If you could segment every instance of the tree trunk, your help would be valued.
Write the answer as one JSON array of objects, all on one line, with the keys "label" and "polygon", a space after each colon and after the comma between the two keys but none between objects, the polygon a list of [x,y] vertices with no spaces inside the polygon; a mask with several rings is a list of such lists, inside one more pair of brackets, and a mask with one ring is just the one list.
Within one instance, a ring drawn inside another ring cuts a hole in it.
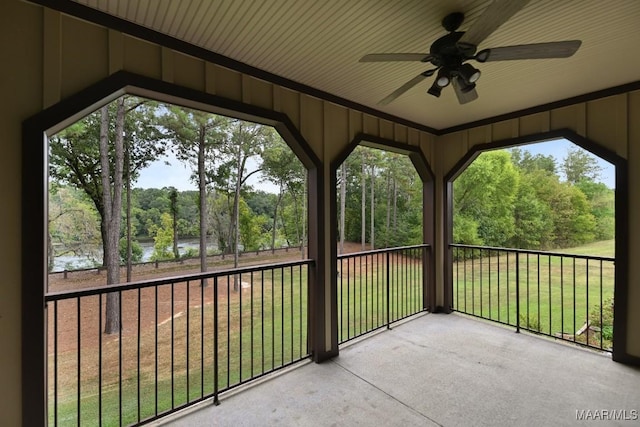
[{"label": "tree trunk", "polygon": [[374,191],[375,187],[375,168],[372,162],[371,169],[371,179],[370,183],[371,189],[370,212],[370,237],[371,249],[374,250],[375,248],[375,205],[374,203],[375,199],[375,195]]},{"label": "tree trunk", "polygon": [[291,245],[291,243],[288,237],[286,222],[288,222],[281,218],[281,222],[283,229],[283,234],[284,234],[287,246],[288,247],[292,246]]},{"label": "tree trunk", "polygon": [[172,216],[173,222],[172,229],[173,227],[173,254],[175,259],[179,259],[180,257],[178,246],[177,218],[178,212],[177,201],[178,193],[176,189],[172,188],[170,191],[170,201],[171,205],[170,208]]},{"label": "tree trunk", "polygon": [[283,188],[281,184],[279,187],[279,191],[277,200],[274,209],[273,227],[272,232],[271,246],[272,250],[272,254],[276,253],[275,252],[275,243],[277,231],[277,222],[278,208],[281,202],[283,195]]},{"label": "tree trunk", "polygon": [[[48,262],[48,266],[47,268],[49,273],[53,271],[55,254],[50,232],[48,231],[47,234],[47,242]],[[50,230],[50,226],[46,229]]]},{"label": "tree trunk", "polygon": [[302,210],[303,210],[301,218],[302,218],[302,225],[301,248],[301,258],[305,260],[305,251],[307,239],[307,210],[308,196],[307,198],[308,191],[307,186],[308,188],[308,176],[305,171],[304,182],[304,187],[302,201]]},{"label": "tree trunk", "polygon": [[388,248],[389,243],[390,223],[391,201],[391,197],[389,197],[390,193],[390,176],[391,175],[387,174],[386,187],[386,211],[385,244],[385,248]]},{"label": "tree trunk", "polygon": [[294,209],[295,226],[296,236],[296,240],[299,246],[302,246],[301,225],[300,223],[299,206],[299,200],[296,196],[295,191],[290,191],[292,197]]},{"label": "tree trunk", "polygon": [[180,256],[180,255],[178,247],[178,242],[177,221],[177,214],[175,211],[173,214],[173,250],[174,258],[179,260]]},{"label": "tree trunk", "polygon": [[365,163],[364,154],[363,152],[362,158],[361,181],[361,244],[361,250],[363,251],[365,250],[366,232],[366,167]]},{"label": "tree trunk", "polygon": [[340,195],[340,222],[339,226],[340,238],[340,245],[339,250],[340,254],[344,253],[345,227],[345,220],[346,198],[346,161],[341,164],[341,172]]},{"label": "tree trunk", "polygon": [[126,248],[127,252],[126,257],[126,281],[131,283],[132,277],[132,246],[131,213],[131,180],[130,157],[130,152],[129,145],[127,142],[126,147],[126,203],[127,207],[126,212]]},{"label": "tree trunk", "polygon": [[[242,183],[242,174],[244,167],[241,142],[239,142],[238,145],[237,159],[236,182],[234,194],[233,217],[232,223],[234,234],[234,263],[233,265],[234,269],[238,267],[239,261],[239,242],[240,238],[239,221],[239,205],[240,191]],[[234,275],[233,287],[234,291],[239,291],[240,287],[238,275]]]},{"label": "tree trunk", "polygon": [[[201,126],[199,134],[198,155],[198,173],[199,199],[200,232],[199,250],[200,258],[200,268],[203,273],[207,271],[207,198],[206,181],[205,158],[205,138],[206,130],[204,126]],[[202,279],[202,286],[207,286],[207,279]]]},{"label": "tree trunk", "polygon": [[395,177],[393,180],[393,229],[394,235],[397,231],[397,195],[398,197],[397,184]]},{"label": "tree trunk", "polygon": [[[120,278],[119,243],[122,201],[123,173],[124,154],[123,149],[124,114],[124,97],[117,100],[117,110],[114,145],[113,186],[110,181],[109,148],[109,142],[108,133],[109,123],[108,106],[101,108],[100,151],[101,174],[106,220],[105,234],[106,240],[104,258],[107,269],[107,285],[119,284]],[[109,293],[106,300],[105,333],[109,334],[117,332],[121,329],[120,320],[120,299],[118,293]]]},{"label": "tree trunk", "polygon": [[227,199],[227,205],[230,212],[228,224],[228,229],[226,233],[227,243],[224,250],[224,254],[233,254],[234,250],[234,242],[233,244],[234,236],[234,221],[235,215],[233,211],[233,207],[234,205],[232,197],[228,191],[226,195]]}]

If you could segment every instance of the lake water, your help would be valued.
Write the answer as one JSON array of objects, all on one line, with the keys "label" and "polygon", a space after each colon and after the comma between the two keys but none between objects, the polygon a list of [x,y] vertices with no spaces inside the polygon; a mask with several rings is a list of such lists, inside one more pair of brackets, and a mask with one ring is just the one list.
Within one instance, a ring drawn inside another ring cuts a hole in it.
[{"label": "lake water", "polygon": [[[102,249],[101,248],[94,248],[90,252],[95,254],[95,259],[85,256],[66,255],[62,256],[55,256],[54,261],[53,272],[60,271],[87,268],[93,267],[102,263]],[[199,239],[179,239],[178,244],[179,253],[182,255],[189,249],[199,250]],[[153,241],[138,242],[142,248],[143,253],[141,262],[149,261],[153,253]],[[218,249],[216,245],[209,242],[207,247],[209,251]]]}]

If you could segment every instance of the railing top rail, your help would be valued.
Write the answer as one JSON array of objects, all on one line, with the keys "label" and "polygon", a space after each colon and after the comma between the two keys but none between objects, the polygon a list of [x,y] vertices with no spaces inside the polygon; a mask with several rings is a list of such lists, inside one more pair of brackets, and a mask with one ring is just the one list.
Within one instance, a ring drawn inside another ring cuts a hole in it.
[{"label": "railing top rail", "polygon": [[73,291],[65,291],[46,293],[45,298],[46,302],[75,298],[130,290],[141,289],[149,287],[165,285],[178,282],[194,281],[238,274],[243,274],[304,265],[311,265],[315,261],[311,259],[305,259],[303,260],[293,261],[225,269],[202,273],[195,273],[127,283],[116,285],[106,285]]},{"label": "railing top rail", "polygon": [[528,254],[563,257],[585,259],[599,261],[610,261],[615,262],[615,257],[611,257],[587,255],[576,254],[557,252],[524,249],[497,247],[484,246],[461,244],[449,244],[450,247],[487,250],[505,252],[512,252]]},{"label": "railing top rail", "polygon": [[429,244],[417,244],[419,245],[414,245],[395,247],[378,249],[365,251],[355,252],[340,254],[336,257],[339,259],[367,255],[379,253],[393,252],[403,250],[425,248],[429,248],[432,246]]}]

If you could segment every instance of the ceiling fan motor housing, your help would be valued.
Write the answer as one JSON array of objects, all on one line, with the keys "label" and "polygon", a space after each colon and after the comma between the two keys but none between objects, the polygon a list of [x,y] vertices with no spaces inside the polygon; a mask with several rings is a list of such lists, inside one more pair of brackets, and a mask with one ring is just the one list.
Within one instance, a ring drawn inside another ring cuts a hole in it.
[{"label": "ceiling fan motor housing", "polygon": [[452,32],[435,41],[430,48],[431,57],[430,62],[439,69],[437,84],[440,87],[446,87],[452,79],[457,76],[461,77],[469,86],[473,83],[462,69],[463,63],[467,60],[473,58],[476,50],[476,46],[464,43],[458,43],[459,39],[463,36],[464,32]]},{"label": "ceiling fan motor housing", "polygon": [[465,32],[452,32],[440,38],[433,43],[430,48],[430,53],[432,57],[430,61],[433,65],[440,67],[442,66],[450,68],[455,68],[461,65],[465,61],[474,57],[476,50],[476,46],[465,43],[457,43],[464,33]]}]

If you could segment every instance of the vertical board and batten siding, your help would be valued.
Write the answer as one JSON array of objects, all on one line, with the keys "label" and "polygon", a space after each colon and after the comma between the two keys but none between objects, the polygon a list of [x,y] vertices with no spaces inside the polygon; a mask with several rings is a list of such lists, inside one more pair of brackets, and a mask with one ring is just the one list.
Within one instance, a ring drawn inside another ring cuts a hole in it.
[{"label": "vertical board and batten siding", "polygon": [[637,261],[640,257],[640,200],[640,91],[627,94],[627,130],[628,142],[626,146],[627,150],[629,190],[629,227],[628,231],[629,239],[629,285],[628,294],[629,298],[628,309],[628,350],[630,354],[640,357],[640,317],[640,265]]},{"label": "vertical board and batten siding", "polygon": [[[324,238],[328,240],[332,227],[328,222],[330,201],[334,194],[328,190],[329,183],[330,161],[340,153],[356,134],[362,132],[408,145],[410,133],[413,144],[421,146],[427,158],[432,157],[434,137],[418,130],[407,127],[279,86],[202,60],[173,50],[49,10],[44,10],[44,39],[43,54],[46,62],[43,68],[44,93],[43,98],[44,106],[48,107],[107,77],[112,73],[122,70],[171,83],[190,89],[216,95],[253,106],[285,113],[296,127],[323,164],[324,192],[320,205],[325,211]],[[331,289],[326,285],[325,294],[326,301],[332,301]],[[326,348],[331,349],[330,334],[326,335]],[[330,307],[326,306],[327,323],[331,317]],[[325,256],[329,259],[329,247],[325,244]]]},{"label": "vertical board and batten siding", "polygon": [[[447,174],[466,153],[476,145],[537,134],[560,129],[570,129],[579,135],[612,151],[619,156],[628,160],[629,200],[629,266],[627,347],[630,355],[640,357],[640,330],[633,326],[640,324],[640,277],[640,265],[633,261],[640,257],[640,223],[636,220],[640,215],[640,92],[636,91],[612,96],[494,123],[456,132],[438,137],[437,146],[439,152],[438,161],[434,163],[436,175]],[[445,220],[443,211],[446,201],[442,192],[438,189],[437,199],[441,205],[437,212],[438,224],[444,224]],[[436,260],[443,266],[444,258],[439,255]]]},{"label": "vertical board and batten siding", "polygon": [[[4,102],[0,103],[0,196],[3,204],[0,210],[0,234],[2,241],[0,248],[0,268],[2,272],[0,286],[0,375],[0,426],[21,426],[22,399],[21,342],[23,337],[21,327],[22,316],[21,305],[21,231],[22,197],[21,193],[22,121],[40,111],[51,89],[44,89],[42,79],[43,63],[46,58],[43,54],[44,32],[42,9],[20,1],[3,1],[0,17],[0,77]],[[29,339],[42,339],[42,337],[25,337]]]}]

